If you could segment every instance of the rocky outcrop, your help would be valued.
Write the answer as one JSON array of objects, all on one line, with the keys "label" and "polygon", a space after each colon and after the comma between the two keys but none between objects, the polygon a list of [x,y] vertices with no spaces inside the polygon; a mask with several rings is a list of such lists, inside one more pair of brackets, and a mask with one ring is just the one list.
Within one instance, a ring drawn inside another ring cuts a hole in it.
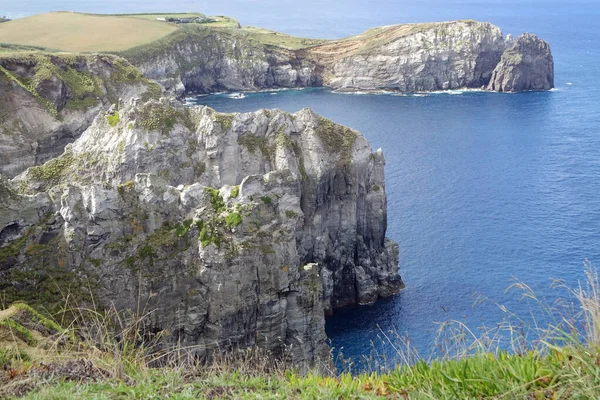
[{"label": "rocky outcrop", "polygon": [[324,58],[328,77],[325,84],[339,90],[396,90],[404,92],[444,90],[462,88],[480,88],[489,82],[492,71],[499,61],[504,50],[504,40],[500,29],[492,24],[469,21],[452,22],[432,24],[411,24],[380,28],[348,39],[321,46],[311,51],[319,59]]},{"label": "rocky outcrop", "polygon": [[[539,42],[540,48],[536,53],[534,41],[522,39],[514,50],[512,41],[505,40],[499,28],[491,24],[467,20],[451,22],[397,25],[375,28],[357,36],[296,48],[268,44],[250,35],[242,29],[213,29],[198,27],[181,30],[162,40],[159,45],[153,44],[123,52],[123,56],[139,67],[146,76],[160,82],[170,91],[179,95],[196,93],[316,86],[325,85],[341,91],[378,91],[385,90],[407,92],[472,88],[478,89],[501,90],[491,81],[493,72],[501,80],[507,69],[518,71],[519,78],[514,90],[530,90],[518,88],[538,87],[548,89],[552,87],[551,78],[541,83],[540,78],[552,68],[553,63],[549,48],[545,42]],[[518,66],[510,67],[516,58],[509,55],[523,52],[529,54]],[[528,62],[531,57],[537,61]],[[537,71],[538,66],[544,70]],[[504,53],[505,61],[501,62]]]},{"label": "rocky outcrop", "polygon": [[243,35],[238,35],[235,29],[210,29],[192,25],[185,27],[159,42],[132,49],[121,54],[139,68],[146,77],[158,81],[170,92],[180,96],[184,94],[220,92],[219,91],[255,90],[269,88],[320,86],[323,82],[316,72],[317,65],[310,60],[298,58],[294,51],[280,47],[264,45]]},{"label": "rocky outcrop", "polygon": [[347,304],[366,303],[398,292],[403,285],[398,272],[398,246],[385,237],[387,220],[383,153],[372,152],[366,140],[357,132],[320,117],[307,109],[291,114],[271,109],[242,114],[220,114],[207,107],[186,108],[163,99],[142,104],[133,101],[98,117],[90,128],[59,157],[42,166],[30,168],[9,183],[0,181],[0,280],[7,301],[44,302],[47,308],[64,293],[83,301],[91,295],[102,304],[114,304],[119,310],[143,308],[149,312],[147,335],[166,331],[165,340],[183,345],[202,358],[217,350],[257,345],[306,365],[328,359],[323,315]]},{"label": "rocky outcrop", "polygon": [[65,145],[72,142],[88,127],[101,109],[117,102],[119,98],[127,99],[145,94],[149,97],[161,95],[161,87],[147,79],[134,67],[122,58],[106,55],[75,56],[30,52],[26,53],[10,53],[0,56],[0,139],[0,173],[12,177],[31,166],[41,164],[63,152]]},{"label": "rocky outcrop", "polygon": [[488,90],[503,92],[538,91],[554,89],[554,67],[552,54],[548,43],[534,35],[526,33],[518,38],[515,42],[510,42],[503,54],[500,62],[495,68],[490,82],[488,86]]}]

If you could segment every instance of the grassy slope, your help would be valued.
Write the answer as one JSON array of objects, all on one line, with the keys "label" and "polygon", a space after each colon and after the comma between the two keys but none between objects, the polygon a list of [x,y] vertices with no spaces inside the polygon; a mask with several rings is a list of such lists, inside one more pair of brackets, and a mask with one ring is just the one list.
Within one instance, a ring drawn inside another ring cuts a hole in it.
[{"label": "grassy slope", "polygon": [[[532,399],[600,399],[600,353],[597,338],[584,344],[576,333],[570,334],[557,328],[553,330],[556,345],[545,342],[535,350],[523,351],[512,354],[497,350],[430,362],[419,361],[409,366],[399,366],[389,372],[356,375],[310,373],[303,376],[287,369],[282,362],[274,360],[265,354],[242,351],[236,356],[220,358],[207,366],[186,364],[158,369],[148,367],[151,350],[136,346],[140,323],[148,316],[134,316],[119,321],[122,335],[115,335],[110,327],[117,314],[114,310],[105,313],[86,309],[66,309],[77,314],[80,321],[86,321],[83,329],[71,328],[61,332],[67,344],[55,346],[52,337],[41,335],[29,321],[36,321],[54,333],[60,328],[25,305],[17,305],[0,312],[0,397],[36,399],[217,399]],[[600,297],[595,295],[583,298],[583,306],[594,310],[594,317],[600,317]],[[83,363],[89,367],[55,368],[68,362]],[[586,337],[600,332],[599,325],[593,324]],[[14,320],[17,324],[7,324],[6,320],[18,315],[25,316]],[[73,339],[89,337],[95,340],[77,343]],[[168,354],[174,356],[185,353],[185,347]]]},{"label": "grassy slope", "polygon": [[0,25],[0,42],[17,45],[42,47],[72,52],[103,52],[123,50],[159,39],[175,31],[178,27],[157,21],[148,21],[144,19],[114,16],[102,16],[62,12],[54,12],[15,20]]},{"label": "grassy slope", "polygon": [[204,398],[255,399],[380,399],[384,398],[437,399],[474,399],[495,398],[518,399],[545,399],[600,398],[598,376],[600,369],[597,365],[599,358],[597,351],[590,352],[583,348],[561,349],[543,357],[535,353],[520,355],[480,355],[457,361],[434,362],[431,366],[421,362],[412,368],[399,368],[387,374],[375,374],[328,376],[317,374],[301,376],[289,371],[273,374],[248,374],[230,370],[204,370],[197,368],[138,370],[131,375],[135,383],[127,383],[115,378],[92,383],[56,381],[29,394],[27,399],[100,399],[157,398],[191,399]]}]

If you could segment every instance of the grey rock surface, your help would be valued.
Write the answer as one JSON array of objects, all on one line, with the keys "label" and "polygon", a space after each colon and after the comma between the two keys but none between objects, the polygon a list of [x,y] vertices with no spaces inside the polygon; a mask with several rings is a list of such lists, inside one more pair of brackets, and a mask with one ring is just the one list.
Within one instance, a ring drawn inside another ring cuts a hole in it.
[{"label": "grey rock surface", "polygon": [[[371,150],[363,135],[318,116],[308,109],[292,114],[272,109],[240,114],[220,114],[207,107],[188,108],[164,99],[141,104],[133,100],[97,117],[91,127],[59,157],[42,166],[30,168],[9,182],[0,182],[0,289],[15,299],[35,302],[43,282],[61,282],[59,293],[70,292],[85,299],[91,289],[96,300],[123,310],[135,310],[140,303],[149,313],[148,333],[169,332],[165,340],[187,346],[200,357],[209,356],[215,351],[257,345],[305,366],[329,362],[323,316],[344,305],[370,302],[396,293],[404,286],[398,274],[398,246],[385,237],[387,222],[383,153]],[[113,127],[107,121],[119,112],[120,122]]]},{"label": "grey rock surface", "polygon": [[[480,88],[488,83],[494,68],[499,61],[504,49],[504,40],[500,29],[492,24],[469,21],[457,21],[448,23],[403,25],[388,28],[378,45],[372,45],[370,40],[362,40],[366,43],[335,59],[327,66],[331,77],[326,83],[333,88],[343,90],[396,90],[404,92],[449,90],[463,88]],[[360,35],[352,40],[361,41]],[[322,49],[315,49],[319,54]]]},{"label": "grey rock surface", "polygon": [[196,93],[209,93],[223,91],[254,90],[273,88],[319,86],[323,83],[315,70],[318,66],[309,60],[298,59],[294,51],[276,47],[260,45],[248,39],[229,34],[224,31],[214,31],[206,29],[184,36],[170,45],[160,49],[150,46],[144,51],[139,51],[123,54],[149,78],[158,81],[171,93],[178,95]]},{"label": "grey rock surface", "polygon": [[77,56],[60,54],[56,55],[40,53],[16,53],[0,56],[0,174],[12,177],[31,166],[42,164],[48,160],[61,154],[67,144],[73,142],[92,122],[99,111],[122,98],[127,99],[144,95],[151,87],[159,96],[162,88],[143,77],[129,62],[114,56],[104,55]]},{"label": "grey rock surface", "polygon": [[545,41],[532,34],[527,33],[522,35],[508,45],[502,56],[500,63],[495,68],[490,82],[488,86],[488,90],[503,92],[542,91],[554,88],[554,67],[552,54],[549,44]]},{"label": "grey rock surface", "polygon": [[[539,80],[554,66],[549,47],[545,42],[525,39],[515,42],[509,37],[505,40],[499,28],[489,23],[462,20],[449,22],[395,25],[372,29],[359,35],[297,49],[287,49],[282,47],[258,43],[254,40],[225,30],[201,30],[172,41],[171,45],[158,48],[149,46],[144,51],[138,50],[123,54],[147,76],[163,84],[167,90],[180,96],[185,94],[318,86],[328,86],[341,91],[378,91],[385,90],[407,92],[461,89],[486,89],[503,91],[505,85],[494,80],[516,81],[511,86],[511,91],[526,90],[531,87],[547,90],[554,85],[551,79]],[[528,54],[518,66],[511,68],[514,58],[509,55],[515,52]]]}]

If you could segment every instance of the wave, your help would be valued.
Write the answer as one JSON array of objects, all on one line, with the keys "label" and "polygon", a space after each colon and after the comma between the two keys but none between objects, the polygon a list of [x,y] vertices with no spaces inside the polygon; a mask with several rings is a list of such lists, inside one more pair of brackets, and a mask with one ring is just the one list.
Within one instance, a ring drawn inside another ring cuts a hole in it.
[{"label": "wave", "polygon": [[243,93],[235,92],[233,93],[229,93],[224,96],[231,99],[242,99],[246,98],[246,95]]}]

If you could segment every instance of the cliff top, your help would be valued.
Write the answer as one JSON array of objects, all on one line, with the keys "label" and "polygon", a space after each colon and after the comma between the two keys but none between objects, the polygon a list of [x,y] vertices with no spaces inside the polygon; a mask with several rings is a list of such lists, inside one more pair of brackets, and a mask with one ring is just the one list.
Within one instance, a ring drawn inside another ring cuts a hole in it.
[{"label": "cliff top", "polygon": [[71,12],[50,12],[10,21],[0,26],[0,51],[47,50],[74,52],[117,52],[127,50],[142,45],[151,43],[177,32],[185,33],[199,29],[210,31],[214,29],[234,33],[248,39],[252,39],[262,44],[278,46],[286,48],[300,48],[320,43],[323,41],[292,37],[285,34],[254,27],[241,27],[237,20],[224,16],[214,16],[208,17],[201,13],[158,14],[133,14],[111,15],[88,14]]},{"label": "cliff top", "polygon": [[47,50],[77,52],[123,52],[142,46],[175,42],[183,35],[218,32],[249,41],[260,46],[265,45],[294,50],[323,45],[319,50],[326,53],[330,50],[329,46],[341,47],[344,52],[364,51],[400,37],[433,29],[442,34],[449,26],[479,24],[474,21],[457,21],[393,25],[374,28],[355,36],[337,40],[325,40],[295,37],[286,34],[252,26],[242,27],[237,20],[224,16],[207,16],[199,13],[157,14],[131,14],[109,15],[89,14],[70,12],[50,12],[11,21],[0,26],[0,53],[4,51],[16,51]]},{"label": "cliff top", "polygon": [[453,30],[463,31],[474,30],[486,31],[497,30],[500,35],[500,29],[489,23],[470,20],[459,20],[455,21],[399,24],[377,27],[368,30],[360,34],[344,38],[338,40],[334,40],[311,49],[311,52],[322,57],[332,56],[337,58],[360,54],[364,54],[368,53],[374,49],[377,49],[400,38],[420,34],[430,33],[438,38],[442,39]]}]

